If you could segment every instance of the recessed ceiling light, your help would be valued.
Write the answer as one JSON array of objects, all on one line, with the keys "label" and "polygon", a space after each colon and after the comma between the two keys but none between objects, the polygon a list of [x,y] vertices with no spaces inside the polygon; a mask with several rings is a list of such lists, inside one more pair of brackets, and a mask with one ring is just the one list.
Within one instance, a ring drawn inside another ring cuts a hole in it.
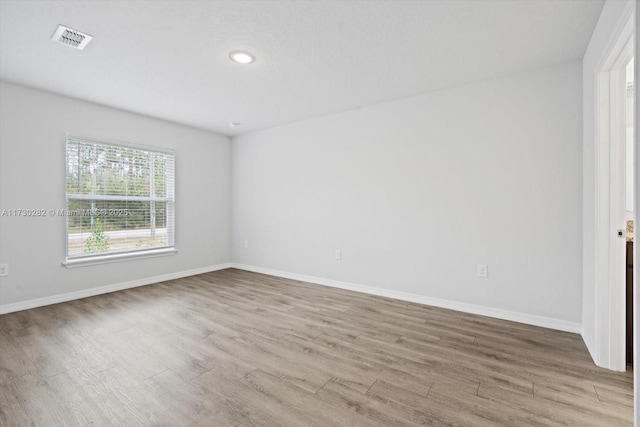
[{"label": "recessed ceiling light", "polygon": [[241,123],[237,122],[229,122],[229,126],[233,128],[241,126]]},{"label": "recessed ceiling light", "polygon": [[254,56],[248,53],[244,52],[236,51],[237,52],[233,52],[229,55],[232,60],[238,63],[243,64],[248,64],[253,63],[255,59]]}]

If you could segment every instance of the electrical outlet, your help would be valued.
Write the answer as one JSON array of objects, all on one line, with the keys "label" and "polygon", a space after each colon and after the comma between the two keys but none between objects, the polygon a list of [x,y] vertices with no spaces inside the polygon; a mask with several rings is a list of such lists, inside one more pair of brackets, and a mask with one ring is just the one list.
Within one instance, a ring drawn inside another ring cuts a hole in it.
[{"label": "electrical outlet", "polygon": [[477,267],[477,276],[480,278],[488,278],[488,266],[485,264],[478,264]]},{"label": "electrical outlet", "polygon": [[7,264],[0,264],[0,277],[8,276],[9,274],[9,265]]},{"label": "electrical outlet", "polygon": [[336,249],[335,252],[335,259],[337,260],[341,260],[341,251],[340,249]]}]

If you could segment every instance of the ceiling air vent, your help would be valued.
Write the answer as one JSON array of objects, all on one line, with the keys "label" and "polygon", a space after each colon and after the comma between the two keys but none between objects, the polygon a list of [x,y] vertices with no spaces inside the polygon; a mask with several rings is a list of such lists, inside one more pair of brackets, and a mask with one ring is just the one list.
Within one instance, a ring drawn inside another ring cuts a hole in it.
[{"label": "ceiling air vent", "polygon": [[63,25],[59,25],[54,33],[51,38],[53,40],[65,45],[81,50],[85,48],[88,43],[92,40],[92,36],[64,26]]}]

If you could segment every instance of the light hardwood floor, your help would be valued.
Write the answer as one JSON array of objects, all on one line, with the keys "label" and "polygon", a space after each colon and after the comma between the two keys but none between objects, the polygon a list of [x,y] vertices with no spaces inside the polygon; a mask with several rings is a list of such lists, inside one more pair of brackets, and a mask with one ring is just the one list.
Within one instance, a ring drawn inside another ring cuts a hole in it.
[{"label": "light hardwood floor", "polygon": [[0,426],[100,425],[209,426],[263,425],[278,426],[400,426],[404,425],[511,426],[539,425],[612,426],[632,425],[632,372],[616,373],[597,368],[592,362],[580,336],[504,321],[231,269],[0,316]]}]

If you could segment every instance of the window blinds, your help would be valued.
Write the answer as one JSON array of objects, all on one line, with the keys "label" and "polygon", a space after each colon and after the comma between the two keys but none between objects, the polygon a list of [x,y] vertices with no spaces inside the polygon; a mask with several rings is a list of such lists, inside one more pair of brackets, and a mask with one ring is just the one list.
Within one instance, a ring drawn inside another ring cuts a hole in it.
[{"label": "window blinds", "polygon": [[174,224],[175,220],[175,158],[172,152],[115,145],[72,138],[68,138],[66,144],[66,193],[67,259],[126,252],[135,252],[162,248],[173,247],[175,238]]}]

